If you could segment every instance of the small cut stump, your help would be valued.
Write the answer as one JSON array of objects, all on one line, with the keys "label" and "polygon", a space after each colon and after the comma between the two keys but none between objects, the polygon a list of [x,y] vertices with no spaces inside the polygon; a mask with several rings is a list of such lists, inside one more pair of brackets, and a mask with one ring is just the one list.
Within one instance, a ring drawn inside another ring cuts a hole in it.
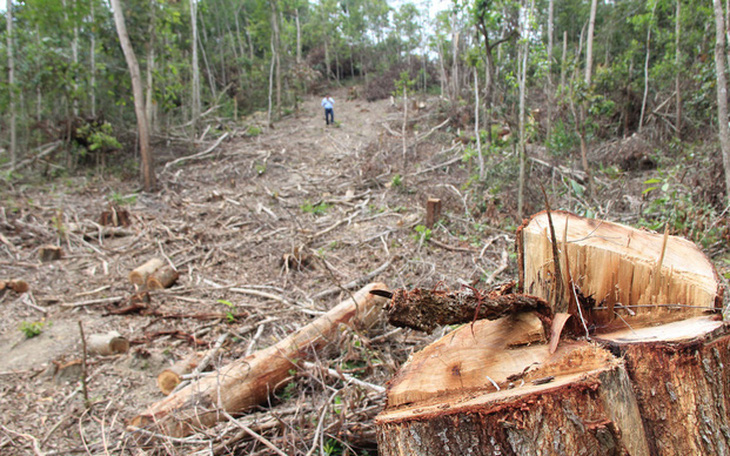
[{"label": "small cut stump", "polygon": [[[592,455],[730,455],[730,328],[719,317],[722,294],[714,267],[693,243],[671,236],[655,234],[608,222],[584,219],[570,213],[552,212],[554,238],[545,212],[535,215],[518,230],[519,286],[529,296],[539,297],[556,308],[567,308],[570,317],[554,354],[549,344],[552,313],[522,308],[493,321],[481,320],[461,326],[413,355],[388,384],[386,408],[376,419],[379,454],[386,456],[462,454],[477,455],[577,454]],[[557,239],[559,276],[550,239]]]}]

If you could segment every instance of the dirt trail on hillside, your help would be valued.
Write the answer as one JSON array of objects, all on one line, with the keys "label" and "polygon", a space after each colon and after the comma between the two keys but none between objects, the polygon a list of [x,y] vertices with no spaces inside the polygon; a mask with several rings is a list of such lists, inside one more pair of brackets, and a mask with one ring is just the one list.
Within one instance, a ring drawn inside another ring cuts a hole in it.
[{"label": "dirt trail on hillside", "polygon": [[[355,290],[369,281],[383,281],[391,287],[450,285],[480,277],[498,280],[510,277],[512,237],[467,207],[466,173],[460,165],[461,148],[438,128],[424,141],[415,140],[443,122],[428,106],[410,113],[409,147],[404,157],[400,132],[402,112],[388,101],[347,100],[347,89],[334,91],[336,126],[326,127],[319,97],[307,97],[296,115],[290,115],[253,137],[250,126],[264,126],[260,115],[250,117],[204,158],[186,160],[176,165],[158,164],[159,192],[138,193],[135,182],[122,182],[108,175],[17,185],[4,192],[0,223],[0,278],[22,278],[30,284],[30,293],[5,292],[0,298],[0,353],[0,453],[28,454],[35,437],[42,450],[51,454],[91,453],[189,454],[211,445],[225,445],[219,454],[253,454],[262,449],[257,441],[239,436],[233,423],[224,423],[186,443],[152,439],[144,443],[124,431],[124,422],[163,397],[155,385],[156,373],[189,354],[210,347],[226,332],[230,337],[211,367],[217,368],[253,350],[266,348],[349,296],[343,289]],[[303,369],[266,406],[245,415],[246,423],[291,455],[306,454],[314,444],[375,451],[372,419],[382,405],[383,396],[363,395],[360,389]],[[408,355],[431,339],[417,332],[394,330],[383,321],[366,333],[346,330],[317,356],[323,366],[348,372],[372,384],[384,385]],[[78,321],[87,335],[116,330],[133,342],[129,354],[89,358],[88,389],[93,408],[86,412],[77,374],[58,375],[57,367],[81,357]],[[147,307],[125,312],[137,290],[126,278],[131,270],[153,257],[163,258],[177,268],[181,276],[171,289],[150,292]],[[441,197],[449,221],[427,233],[421,228],[427,196]],[[110,230],[99,225],[100,214],[112,201],[130,213],[131,226]],[[37,257],[42,244],[60,245],[64,251],[62,259],[44,264]],[[22,324],[39,323],[40,334],[29,339],[19,328]],[[235,290],[254,289],[280,298],[273,300]],[[195,150],[204,151],[216,142],[211,133]],[[336,407],[333,403],[332,388],[339,390]]]}]

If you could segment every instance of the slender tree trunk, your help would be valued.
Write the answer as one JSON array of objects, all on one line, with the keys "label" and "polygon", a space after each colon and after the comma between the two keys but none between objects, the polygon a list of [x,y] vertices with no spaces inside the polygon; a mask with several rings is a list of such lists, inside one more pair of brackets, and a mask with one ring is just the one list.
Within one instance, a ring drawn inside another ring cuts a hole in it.
[{"label": "slender tree trunk", "polygon": [[14,169],[17,162],[16,111],[16,106],[15,101],[16,97],[15,82],[15,69],[13,39],[13,31],[12,0],[6,0],[7,37],[8,76],[10,123],[10,150],[11,168]]},{"label": "slender tree trunk", "polygon": [[281,44],[279,23],[277,11],[278,9],[278,1],[270,1],[272,12],[271,20],[272,22],[272,31],[273,35],[272,40],[273,46],[275,50],[273,55],[275,59],[276,98],[276,107],[277,119],[281,118],[281,63],[280,59],[281,49]]},{"label": "slender tree trunk", "polygon": [[727,82],[725,74],[726,65],[725,58],[725,22],[723,16],[723,10],[720,0],[713,0],[716,26],[716,34],[715,55],[717,86],[718,122],[719,130],[719,137],[725,173],[726,195],[726,200],[730,200],[730,128],[728,125]]},{"label": "slender tree trunk", "polygon": [[152,155],[150,149],[149,134],[144,104],[144,100],[142,83],[139,66],[127,31],[122,8],[120,0],[110,0],[112,6],[115,23],[121,46],[129,69],[133,91],[134,103],[138,127],[141,162],[141,167],[144,191],[152,191],[156,184],[156,177],[154,172]]},{"label": "slender tree trunk", "polygon": [[151,132],[156,132],[155,123],[153,96],[154,91],[153,78],[155,63],[155,34],[156,4],[152,2],[150,23],[148,29],[148,35],[149,39],[146,44],[147,52],[146,79],[147,78],[145,102],[145,109],[149,127]]},{"label": "slender tree trunk", "polygon": [[325,61],[326,73],[327,81],[329,82],[331,78],[331,72],[330,59],[328,41],[327,37],[326,36],[324,41],[325,53]]},{"label": "slender tree trunk", "polygon": [[551,133],[552,105],[553,89],[552,76],[553,54],[553,44],[554,22],[554,0],[549,0],[548,9],[548,23],[547,27],[548,33],[548,40],[547,59],[548,63],[547,76],[547,116],[546,137],[549,138]]},{"label": "slender tree trunk", "polygon": [[567,31],[564,31],[563,36],[562,56],[561,61],[561,75],[560,86],[565,88],[565,82],[567,67]]},{"label": "slender tree trunk", "polygon": [[482,152],[481,141],[479,127],[480,124],[479,119],[480,104],[479,93],[478,72],[476,66],[474,69],[474,83],[475,105],[475,122],[474,126],[476,142],[477,146],[477,152],[479,167],[479,175],[480,179],[484,179],[485,174],[484,159]]},{"label": "slender tree trunk", "polygon": [[[518,201],[518,219],[522,219],[523,215],[525,179],[526,151],[526,135],[525,114],[526,82],[527,68],[529,49],[529,40],[524,39],[519,51],[520,55],[519,63],[520,67],[519,76],[519,152],[520,161],[519,176]],[[531,1],[527,16],[521,36],[526,37],[530,35],[530,22],[532,17],[534,6],[534,0]],[[525,8],[526,4],[521,7]]]},{"label": "slender tree trunk", "polygon": [[90,39],[90,85],[89,89],[90,93],[90,108],[92,117],[96,117],[96,98],[95,94],[96,84],[96,61],[95,56],[96,52],[95,28],[95,17],[94,0],[90,0],[90,20],[91,24]]},{"label": "slender tree trunk", "polygon": [[638,130],[640,133],[643,127],[649,88],[649,72],[650,50],[652,27],[656,6],[658,2],[654,2],[650,18],[647,29],[645,62],[644,69],[644,93],[643,95],[641,112],[639,122]]},{"label": "slender tree trunk", "polygon": [[299,65],[302,61],[302,54],[301,33],[301,29],[299,15],[299,11],[297,7],[295,10],[296,38],[296,63]]},{"label": "slender tree trunk", "polygon": [[192,47],[191,51],[192,55],[192,61],[191,65],[192,75],[192,95],[191,112],[193,131],[193,136],[196,136],[197,123],[200,115],[201,109],[200,82],[198,55],[198,41],[197,18],[197,7],[196,0],[189,0],[191,18],[192,40],[191,38]]},{"label": "slender tree trunk", "polygon": [[587,86],[590,86],[592,77],[592,63],[593,41],[594,34],[596,13],[597,7],[597,0],[591,0],[591,6],[589,22],[588,37],[586,52],[586,57],[585,80]]},{"label": "slender tree trunk", "polygon": [[675,124],[677,131],[677,137],[681,139],[682,135],[681,133],[682,127],[682,94],[680,82],[681,66],[680,33],[681,31],[681,0],[676,0],[676,12],[675,35],[675,80],[676,102],[676,120]]},{"label": "slender tree trunk", "polygon": [[[74,17],[73,24],[72,56],[74,64],[73,79],[73,84],[72,86],[74,91],[73,100],[73,112],[74,116],[79,116],[79,100],[78,79],[79,57],[79,30],[76,21]],[[73,0],[72,6],[74,13],[77,9],[76,0]]]},{"label": "slender tree trunk", "polygon": [[270,128],[272,125],[272,112],[273,102],[272,100],[274,88],[274,80],[275,58],[275,54],[276,52],[274,44],[274,38],[272,33],[270,47],[272,52],[270,66],[269,77],[268,100],[267,124]]}]

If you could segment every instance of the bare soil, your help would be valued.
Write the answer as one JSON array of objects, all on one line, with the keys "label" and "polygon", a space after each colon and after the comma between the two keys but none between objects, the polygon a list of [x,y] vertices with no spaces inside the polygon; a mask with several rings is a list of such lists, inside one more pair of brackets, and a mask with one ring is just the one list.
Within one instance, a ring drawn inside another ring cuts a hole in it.
[{"label": "bare soil", "polygon": [[[155,383],[158,372],[190,353],[209,348],[225,333],[229,336],[211,367],[219,367],[254,350],[267,347],[349,296],[343,289],[355,290],[371,281],[382,281],[392,288],[451,286],[479,281],[481,286],[515,278],[514,238],[516,195],[511,188],[496,196],[468,185],[471,173],[462,161],[464,146],[444,122],[435,98],[409,106],[406,150],[400,136],[404,111],[388,101],[346,100],[351,91],[335,91],[335,126],[326,127],[318,97],[306,98],[300,110],[267,129],[262,115],[246,118],[246,125],[262,127],[262,135],[250,128],[229,130],[228,138],[205,156],[158,168],[159,192],[139,193],[135,182],[121,181],[112,176],[57,179],[46,183],[18,184],[1,192],[0,234],[0,279],[20,278],[30,283],[30,292],[21,294],[6,290],[0,297],[0,453],[10,455],[33,454],[274,454],[272,450],[229,421],[182,440],[125,431],[126,422],[162,396]],[[384,406],[383,394],[324,375],[319,369],[298,368],[268,403],[238,416],[240,420],[286,454],[377,454],[372,419]],[[373,385],[384,385],[411,353],[440,335],[395,329],[384,321],[365,332],[346,330],[313,360],[317,364],[345,372]],[[172,288],[150,292],[148,308],[117,316],[139,290],[128,281],[128,272],[155,256],[176,266],[181,276]],[[88,408],[77,370],[57,368],[83,356],[79,324],[86,335],[117,331],[133,343],[129,353],[113,356],[89,355],[87,376]],[[641,187],[621,184],[607,189],[604,201],[615,201],[614,219],[630,218],[641,198]],[[100,215],[113,200],[130,213],[131,226],[110,230],[99,225]],[[427,197],[442,199],[442,220],[430,232],[423,229]],[[37,253],[43,244],[57,244],[65,250],[62,259],[42,264]],[[542,209],[539,195],[528,195],[526,214]],[[535,169],[549,182],[560,170],[537,164]],[[37,321],[41,333],[32,338],[19,328]],[[195,146],[201,152],[216,143],[209,138]],[[262,291],[280,299],[266,299],[244,290]],[[170,160],[170,151],[161,150],[158,155]],[[570,202],[555,202],[555,207],[570,207]]]}]

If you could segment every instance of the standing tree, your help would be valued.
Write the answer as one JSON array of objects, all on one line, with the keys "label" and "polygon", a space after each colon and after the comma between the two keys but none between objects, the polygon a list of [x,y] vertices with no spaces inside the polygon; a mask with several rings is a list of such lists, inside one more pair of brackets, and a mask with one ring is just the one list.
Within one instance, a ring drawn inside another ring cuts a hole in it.
[{"label": "standing tree", "polygon": [[8,67],[9,104],[10,118],[10,138],[11,136],[10,149],[11,166],[14,170],[17,160],[17,149],[16,126],[15,95],[15,67],[13,51],[13,30],[12,7],[12,0],[7,0],[6,6],[7,30],[7,45]]},{"label": "standing tree", "polygon": [[139,66],[127,31],[123,12],[120,0],[111,0],[116,29],[129,71],[132,85],[135,110],[137,121],[141,162],[141,171],[143,182],[144,191],[152,191],[156,185],[156,180],[150,148],[149,134],[145,108],[142,83]]},{"label": "standing tree", "polygon": [[725,173],[725,179],[726,199],[730,200],[730,128],[728,125],[727,82],[725,74],[726,67],[725,56],[725,22],[723,16],[723,7],[719,0],[713,0],[716,28],[715,59],[717,86],[717,95],[718,115],[719,137]]}]

